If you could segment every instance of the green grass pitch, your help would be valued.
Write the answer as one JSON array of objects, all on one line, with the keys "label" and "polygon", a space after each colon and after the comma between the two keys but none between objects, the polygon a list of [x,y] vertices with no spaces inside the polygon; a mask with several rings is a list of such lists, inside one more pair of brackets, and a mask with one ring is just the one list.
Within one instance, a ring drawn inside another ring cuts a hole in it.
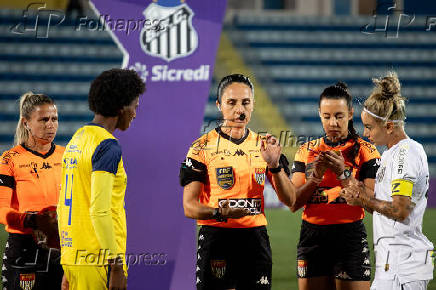
[{"label": "green grass pitch", "polygon": [[[301,210],[295,213],[289,211],[284,209],[270,209],[266,211],[268,223],[268,232],[270,239],[272,249],[273,263],[273,269],[272,290],[298,290],[296,274],[296,248],[299,236],[301,220]],[[427,237],[435,244],[436,240],[436,209],[427,209],[424,218],[423,230]],[[372,215],[366,213],[365,223],[368,235],[368,241],[372,250]],[[436,282],[434,279],[429,285],[428,290],[436,290]]]},{"label": "green grass pitch", "polygon": [[[273,272],[272,289],[277,290],[294,290],[298,289],[297,284],[295,265],[296,257],[296,247],[298,240],[301,221],[301,210],[294,214],[287,210],[281,209],[270,209],[265,211],[269,223],[268,228],[271,243],[273,258]],[[434,244],[436,241],[436,209],[427,209],[424,219],[423,231]],[[372,226],[371,215],[367,214],[365,221],[366,226],[369,237],[370,246],[372,247]],[[3,251],[7,236],[3,226],[0,227],[0,250]],[[433,280],[429,285],[428,290],[436,290],[436,281]]]}]

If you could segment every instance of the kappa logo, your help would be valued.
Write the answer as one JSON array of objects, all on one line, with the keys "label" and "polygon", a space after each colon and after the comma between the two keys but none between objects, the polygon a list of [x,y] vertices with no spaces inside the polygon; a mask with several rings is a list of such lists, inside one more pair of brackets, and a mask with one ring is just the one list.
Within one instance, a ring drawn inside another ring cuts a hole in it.
[{"label": "kappa logo", "polygon": [[235,151],[233,155],[234,156],[244,156],[245,154],[245,152],[243,150],[239,149]]},{"label": "kappa logo", "polygon": [[47,162],[43,162],[42,167],[41,165],[41,169],[49,169],[53,167]]},{"label": "kappa logo", "polygon": [[155,21],[159,21],[160,30],[152,30],[144,28],[141,32],[140,37],[140,41],[141,47],[145,53],[154,56],[159,57],[169,62],[175,59],[188,56],[194,52],[198,46],[198,35],[192,24],[192,20],[194,13],[186,3],[179,4],[184,1],[159,1],[153,2],[143,12],[146,20]]},{"label": "kappa logo", "polygon": [[192,167],[192,163],[191,158],[187,157],[189,158],[186,158],[185,164],[188,168],[191,167]]},{"label": "kappa logo", "polygon": [[265,285],[269,285],[270,283],[267,276],[262,276],[259,281],[255,282],[258,284]]}]

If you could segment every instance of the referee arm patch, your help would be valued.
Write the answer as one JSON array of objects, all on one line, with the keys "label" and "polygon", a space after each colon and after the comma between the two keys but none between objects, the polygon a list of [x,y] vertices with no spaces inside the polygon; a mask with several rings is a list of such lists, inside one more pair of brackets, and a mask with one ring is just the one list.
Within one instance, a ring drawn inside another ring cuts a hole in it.
[{"label": "referee arm patch", "polygon": [[189,157],[187,157],[184,162],[181,163],[180,171],[179,176],[180,185],[184,187],[185,186],[190,183],[194,181],[198,181],[203,183],[204,185],[206,182],[207,169],[206,165],[196,160]]},{"label": "referee arm patch", "polygon": [[304,162],[298,161],[294,161],[293,164],[291,173],[300,172],[305,173],[306,169],[306,164]]},{"label": "referee arm patch", "polygon": [[393,180],[391,184],[391,192],[392,192],[391,196],[406,196],[411,197],[412,195],[413,187],[414,183],[408,180],[400,179],[395,179],[397,180]]},{"label": "referee arm patch", "polygon": [[6,175],[2,174],[0,174],[0,186],[9,187],[9,188],[14,189],[15,187],[15,181],[13,176]]}]

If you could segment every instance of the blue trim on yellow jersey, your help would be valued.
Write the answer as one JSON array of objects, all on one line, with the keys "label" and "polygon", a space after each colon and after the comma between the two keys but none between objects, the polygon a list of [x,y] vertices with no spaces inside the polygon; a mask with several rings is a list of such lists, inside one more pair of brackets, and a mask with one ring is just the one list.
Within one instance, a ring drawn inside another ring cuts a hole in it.
[{"label": "blue trim on yellow jersey", "polygon": [[117,173],[119,162],[120,162],[122,153],[121,148],[116,139],[106,139],[101,142],[96,148],[94,153],[92,157],[92,171],[103,171],[115,174]]},{"label": "blue trim on yellow jersey", "polygon": [[105,128],[103,126],[92,122],[90,122],[85,125],[90,126],[97,126],[103,128]]}]

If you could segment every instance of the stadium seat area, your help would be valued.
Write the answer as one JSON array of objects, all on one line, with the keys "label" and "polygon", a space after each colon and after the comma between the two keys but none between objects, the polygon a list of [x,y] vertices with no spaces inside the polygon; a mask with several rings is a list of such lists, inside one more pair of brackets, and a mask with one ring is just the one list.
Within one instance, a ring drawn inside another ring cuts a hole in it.
[{"label": "stadium seat area", "polygon": [[[436,101],[434,93],[436,89],[436,39],[429,37],[422,20],[401,30],[396,38],[392,26],[388,32],[361,32],[362,27],[371,22],[371,17],[330,17],[306,18],[276,13],[259,14],[240,12],[228,18],[224,28],[235,46],[292,128],[294,135],[321,136],[322,130],[317,113],[317,101],[323,88],[341,79],[348,84],[355,99],[355,123],[359,133],[364,132],[360,120],[361,104],[370,93],[372,77],[383,75],[386,71],[392,69],[398,72],[403,88],[403,95],[409,98],[408,105],[407,131],[413,139],[423,143],[427,152],[432,176],[436,175]],[[77,128],[85,122],[89,122],[92,116],[88,109],[87,98],[90,83],[101,71],[114,67],[121,67],[122,55],[107,31],[77,30],[75,21],[67,20],[59,26],[51,28],[48,38],[36,38],[33,33],[13,34],[10,29],[22,20],[22,10],[0,10],[0,121],[0,152],[12,146],[15,125],[18,120],[18,96],[30,90],[36,93],[44,93],[54,98],[58,104],[60,124],[56,143],[65,144]],[[205,128],[209,122],[217,119],[218,115],[215,105],[215,93],[216,83],[214,82],[205,112]]]},{"label": "stadium seat area", "polygon": [[[340,80],[347,83],[355,100],[355,125],[360,134],[364,133],[360,118],[361,104],[371,92],[372,85],[371,78],[384,75],[388,70],[396,70],[401,81],[403,95],[408,98],[406,128],[410,137],[424,144],[432,175],[436,175],[436,99],[434,93],[436,89],[436,39],[425,30],[425,19],[418,19],[408,27],[401,27],[397,35],[393,22],[386,32],[380,31],[376,32],[362,28],[371,22],[372,17],[324,17],[312,18],[275,13],[258,15],[251,13],[239,13],[228,22],[225,28],[240,54],[251,68],[258,81],[260,81],[291,127],[294,135],[317,136],[323,134],[317,111],[319,96],[323,88]],[[379,23],[383,24],[383,19],[378,19]]]},{"label": "stadium seat area", "polygon": [[92,116],[88,109],[87,98],[90,82],[102,71],[114,67],[120,67],[122,62],[122,54],[119,50],[107,31],[77,30],[75,21],[65,20],[61,25],[50,28],[47,38],[42,37],[38,38],[33,31],[25,31],[21,34],[12,33],[11,28],[23,21],[22,11],[1,9],[0,14],[0,120],[2,124],[0,128],[0,151],[10,148],[13,142],[13,136],[18,118],[18,97],[28,91],[46,94],[55,99],[58,107],[60,124],[56,142],[60,144],[66,144],[78,127],[91,120]]}]

